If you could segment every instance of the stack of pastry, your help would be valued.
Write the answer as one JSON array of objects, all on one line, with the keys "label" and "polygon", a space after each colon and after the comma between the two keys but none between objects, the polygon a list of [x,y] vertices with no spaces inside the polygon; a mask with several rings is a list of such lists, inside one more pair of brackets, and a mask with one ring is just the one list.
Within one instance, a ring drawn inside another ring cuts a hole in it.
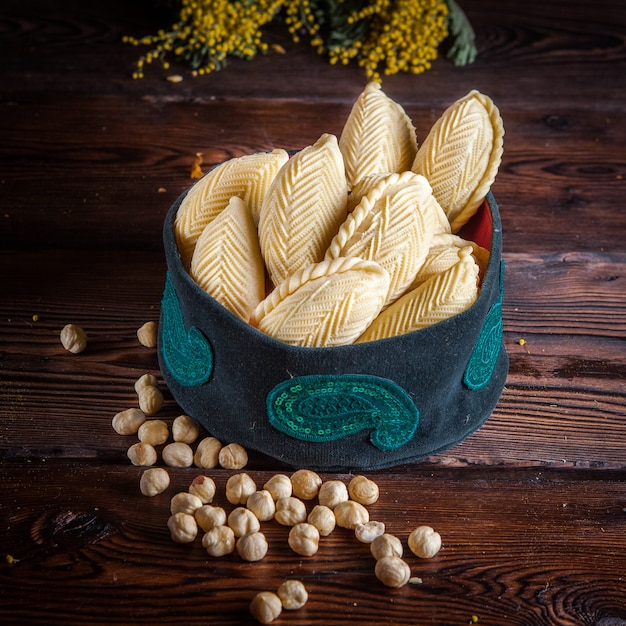
[{"label": "stack of pastry", "polygon": [[182,261],[199,286],[238,317],[280,341],[307,347],[335,346],[381,339],[414,331],[464,311],[474,303],[480,290],[479,278],[488,261],[489,252],[457,234],[476,212],[494,181],[502,158],[504,129],[498,110],[488,97],[474,90],[450,106],[439,118],[422,144],[418,146],[415,128],[402,107],[387,96],[377,83],[369,83],[354,105],[339,138],[325,133],[316,142],[291,156],[282,149],[233,158],[210,171],[190,189],[177,211],[174,227]]}]

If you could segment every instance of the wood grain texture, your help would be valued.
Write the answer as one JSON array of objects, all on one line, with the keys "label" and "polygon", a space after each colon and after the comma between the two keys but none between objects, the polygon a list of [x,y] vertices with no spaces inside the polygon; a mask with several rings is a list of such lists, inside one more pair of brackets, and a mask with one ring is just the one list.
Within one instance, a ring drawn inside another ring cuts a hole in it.
[{"label": "wood grain texture", "polygon": [[[133,382],[147,371],[160,377],[155,349],[141,347],[135,333],[144,322],[158,319],[166,269],[162,245],[162,222],[171,203],[193,183],[189,173],[196,153],[203,153],[203,170],[234,156],[275,148],[298,149],[313,143],[323,131],[338,135],[366,79],[359,67],[333,67],[305,45],[294,46],[280,25],[268,28],[267,39],[285,46],[287,55],[270,54],[249,62],[234,60],[225,71],[199,79],[176,62],[168,72],[155,66],[142,82],[129,79],[140,49],[122,44],[121,36],[151,34],[171,21],[166,3],[66,0],[61,8],[43,0],[5,0],[0,8],[0,191],[0,622],[10,624],[225,624],[249,624],[248,604],[256,591],[275,588],[286,578],[302,579],[311,597],[304,610],[281,616],[275,624],[469,624],[536,626],[624,626],[626,619],[626,255],[624,247],[626,10],[622,2],[480,0],[462,3],[475,29],[479,55],[475,64],[459,69],[440,57],[423,76],[386,76],[384,90],[407,110],[421,141],[448,105],[474,88],[492,97],[505,124],[504,159],[493,190],[501,209],[505,260],[504,341],[511,362],[506,387],[490,420],[461,444],[421,461],[373,473],[382,495],[370,512],[405,542],[412,527],[426,522],[442,533],[443,549],[432,561],[406,555],[418,583],[393,591],[377,583],[368,549],[342,528],[325,540],[315,558],[297,557],[286,544],[287,530],[274,522],[264,523],[271,549],[261,563],[245,563],[236,556],[211,560],[198,543],[186,547],[172,542],[166,526],[170,497],[197,475],[195,469],[171,469],[172,485],[156,499],[139,495],[140,468],[131,466],[125,453],[135,438],[118,436],[110,425],[114,414],[137,403]],[[59,342],[60,329],[69,321],[85,327],[90,342],[81,355],[65,353]],[[247,471],[259,482],[290,469],[251,450]],[[181,411],[166,389],[161,418],[171,422]],[[222,504],[228,470],[207,471],[215,479]],[[349,474],[324,474],[324,479],[349,480]],[[179,84],[164,79],[173,72],[184,77]]]}]

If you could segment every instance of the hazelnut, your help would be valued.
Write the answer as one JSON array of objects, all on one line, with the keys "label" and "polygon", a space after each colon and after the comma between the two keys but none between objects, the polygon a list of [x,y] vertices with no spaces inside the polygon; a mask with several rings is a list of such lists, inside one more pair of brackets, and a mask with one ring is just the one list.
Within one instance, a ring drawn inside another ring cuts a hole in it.
[{"label": "hazelnut", "polygon": [[79,326],[74,324],[67,324],[62,330],[60,334],[60,339],[63,346],[66,350],[74,354],[78,354],[85,350],[87,343],[87,336],[83,329]]},{"label": "hazelnut", "polygon": [[399,557],[403,557],[403,547],[401,541],[395,536],[384,532],[383,534],[374,539],[370,546],[370,550],[373,557],[378,560],[382,558],[392,556]]},{"label": "hazelnut", "polygon": [[282,609],[282,603],[277,594],[267,591],[262,591],[254,597],[250,605],[250,613],[260,624],[269,624],[281,615]]},{"label": "hazelnut", "polygon": [[227,481],[226,486],[226,497],[229,502],[234,505],[245,505],[250,495],[254,493],[257,489],[256,484],[252,478],[246,473],[233,474]]},{"label": "hazelnut", "polygon": [[236,539],[232,529],[224,525],[214,527],[205,533],[202,540],[202,544],[210,556],[219,557],[230,554],[234,551]]},{"label": "hazelnut", "polygon": [[153,321],[149,321],[142,325],[137,331],[137,336],[140,343],[145,347],[152,348],[156,347],[157,343],[157,337],[158,327],[157,323]]},{"label": "hazelnut", "polygon": [[349,495],[351,499],[364,505],[370,505],[375,503],[379,497],[379,489],[377,484],[373,481],[364,476],[358,475],[352,478],[348,486]]},{"label": "hazelnut", "polygon": [[331,480],[323,483],[320,488],[318,496],[319,504],[326,506],[331,509],[333,509],[341,502],[345,502],[349,500],[348,490],[345,484],[339,480]]},{"label": "hazelnut", "polygon": [[189,487],[188,491],[193,494],[199,497],[203,504],[207,504],[212,502],[216,492],[216,486],[214,481],[210,476],[198,475],[192,482]]},{"label": "hazelnut", "polygon": [[164,399],[162,392],[156,387],[150,386],[146,386],[141,388],[138,394],[139,408],[147,415],[152,415],[158,412],[162,407]]},{"label": "hazelnut", "polygon": [[155,449],[152,445],[140,442],[131,445],[127,452],[127,455],[132,464],[136,466],[151,466],[155,464],[157,460],[157,453]]},{"label": "hazelnut", "polygon": [[179,492],[172,497],[170,503],[170,511],[172,515],[181,512],[186,513],[190,515],[194,515],[194,511],[202,507],[202,501],[196,496],[186,492]]},{"label": "hazelnut", "polygon": [[159,494],[165,491],[169,487],[170,481],[170,477],[167,471],[163,468],[151,468],[144,471],[140,480],[140,490],[143,495],[151,497]]},{"label": "hazelnut", "polygon": [[322,479],[316,472],[306,469],[301,469],[292,474],[290,478],[293,490],[293,495],[303,500],[311,500],[318,495],[322,483]]},{"label": "hazelnut", "polygon": [[268,549],[268,544],[264,534],[260,532],[256,531],[241,537],[237,540],[236,547],[238,553],[241,558],[246,561],[253,562],[258,561],[264,558]]},{"label": "hazelnut", "polygon": [[264,485],[264,489],[270,492],[274,501],[276,501],[284,497],[288,497],[292,495],[292,486],[290,478],[284,474],[276,474],[269,479]]},{"label": "hazelnut", "polygon": [[181,442],[173,442],[164,447],[162,451],[162,458],[166,465],[173,467],[190,467],[193,462],[193,452],[189,445]]},{"label": "hazelnut", "polygon": [[364,506],[352,500],[349,500],[344,502],[340,502],[334,509],[337,525],[341,527],[353,529],[359,524],[363,524],[369,522],[369,512]]},{"label": "hazelnut", "polygon": [[268,521],[273,519],[276,509],[275,503],[270,492],[266,490],[259,490],[249,496],[246,504],[247,508],[251,510],[260,521]]},{"label": "hazelnut", "polygon": [[146,387],[158,387],[158,381],[156,377],[151,374],[147,373],[143,375],[135,382],[134,387],[136,393],[139,394],[142,389]]},{"label": "hazelnut", "polygon": [[385,586],[397,588],[404,586],[409,581],[411,572],[408,564],[399,557],[395,556],[388,556],[377,560],[375,568],[375,575]]},{"label": "hazelnut", "polygon": [[195,421],[190,417],[186,415],[181,415],[176,417],[172,425],[172,433],[174,441],[178,441],[189,444],[194,443],[198,438],[200,431],[199,427]]},{"label": "hazelnut", "polygon": [[146,420],[139,428],[137,434],[140,441],[155,446],[160,445],[165,443],[169,437],[169,429],[167,424],[164,420],[152,419],[150,420]]},{"label": "hazelnut", "polygon": [[274,518],[280,524],[286,526],[293,526],[298,523],[306,521],[307,513],[304,503],[296,497],[291,496],[289,497],[279,499],[276,503],[276,510]]},{"label": "hazelnut", "polygon": [[190,543],[194,541],[197,535],[198,529],[196,521],[193,515],[181,512],[179,512],[170,516],[168,520],[168,526],[173,540],[178,543]]},{"label": "hazelnut", "polygon": [[228,525],[233,531],[236,537],[241,537],[248,534],[260,531],[260,522],[253,512],[246,508],[242,507],[236,507],[228,516]]},{"label": "hazelnut", "polygon": [[203,506],[195,510],[194,515],[198,524],[203,531],[207,532],[213,528],[225,525],[227,520],[226,512],[223,508],[211,505],[203,505]]},{"label": "hazelnut", "polygon": [[237,470],[244,468],[248,462],[248,455],[244,447],[234,443],[230,443],[222,448],[219,453],[218,459],[219,463],[224,469]]},{"label": "hazelnut", "polygon": [[206,437],[199,442],[196,448],[193,460],[195,466],[205,469],[210,469],[215,468],[218,464],[219,453],[222,447],[221,441],[214,437]]},{"label": "hazelnut", "polygon": [[277,594],[281,601],[283,608],[287,610],[297,610],[303,607],[306,603],[308,599],[308,594],[304,585],[301,581],[295,580],[286,580],[278,587]]},{"label": "hazelnut", "polygon": [[131,408],[120,412],[115,415],[112,420],[112,426],[116,433],[123,435],[127,435],[136,434],[146,418],[145,414],[138,408]]},{"label": "hazelnut", "polygon": [[418,557],[426,559],[434,557],[440,550],[442,544],[441,535],[429,526],[420,526],[412,531],[408,539],[408,544],[411,551]]},{"label": "hazelnut", "polygon": [[385,523],[374,521],[370,521],[364,524],[358,524],[355,528],[355,536],[360,542],[370,544],[378,537],[385,533]]},{"label": "hazelnut", "polygon": [[296,524],[292,527],[289,533],[288,540],[289,545],[295,553],[305,556],[311,556],[318,552],[320,536],[318,529],[314,525],[304,522]]},{"label": "hazelnut", "polygon": [[331,534],[335,528],[336,524],[336,519],[333,511],[325,505],[316,505],[311,511],[308,516],[307,521],[318,529],[320,536],[327,536]]}]

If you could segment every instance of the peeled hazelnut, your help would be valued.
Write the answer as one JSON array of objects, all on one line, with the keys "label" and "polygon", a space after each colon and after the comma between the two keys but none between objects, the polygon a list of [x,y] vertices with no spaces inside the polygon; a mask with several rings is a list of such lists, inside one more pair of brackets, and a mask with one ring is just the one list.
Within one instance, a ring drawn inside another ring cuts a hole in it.
[{"label": "peeled hazelnut", "polygon": [[363,524],[369,522],[369,512],[364,506],[352,500],[347,500],[349,501],[339,503],[335,508],[334,512],[338,526],[345,528],[353,529],[359,524]]},{"label": "peeled hazelnut", "polygon": [[225,525],[227,521],[226,511],[221,507],[210,505],[203,505],[203,506],[195,510],[194,515],[198,524],[203,531],[207,532],[213,528],[216,527]]},{"label": "peeled hazelnut", "polygon": [[208,531],[203,537],[202,542],[203,547],[207,550],[208,554],[215,557],[221,557],[232,553],[235,549],[236,538],[231,528],[222,524],[221,526],[216,526]]},{"label": "peeled hazelnut", "polygon": [[288,540],[289,545],[295,553],[305,556],[311,556],[318,552],[320,536],[319,530],[313,525],[305,522],[299,523],[292,527],[289,533]]},{"label": "peeled hazelnut", "polygon": [[149,321],[142,325],[137,331],[137,336],[140,343],[144,346],[150,348],[156,347],[157,343],[157,337],[158,327],[157,323],[153,321]]},{"label": "peeled hazelnut", "polygon": [[265,557],[268,549],[268,544],[264,534],[257,531],[243,536],[238,539],[236,544],[236,548],[239,555],[243,560],[251,562],[259,561]]},{"label": "peeled hazelnut", "polygon": [[355,537],[361,542],[370,544],[378,537],[385,533],[385,523],[374,521],[370,521],[364,524],[360,524],[355,527]]},{"label": "peeled hazelnut", "polygon": [[270,492],[274,501],[276,501],[284,497],[291,497],[293,489],[290,478],[284,474],[276,474],[269,479],[264,485],[264,489]]},{"label": "peeled hazelnut", "polygon": [[85,350],[87,343],[87,336],[83,329],[79,326],[74,324],[67,324],[62,330],[60,334],[60,339],[63,346],[66,350],[74,354],[78,354]]},{"label": "peeled hazelnut", "polygon": [[390,556],[401,557],[403,556],[403,547],[401,541],[396,536],[386,533],[385,533],[374,539],[374,540],[370,545],[370,550],[373,557],[377,560]]},{"label": "peeled hazelnut", "polygon": [[189,445],[181,442],[173,442],[164,447],[162,451],[162,457],[165,464],[171,467],[190,467],[193,462],[193,452]]},{"label": "peeled hazelnut", "polygon": [[441,536],[431,526],[420,526],[411,532],[408,539],[408,544],[411,551],[417,556],[425,559],[434,557],[440,550],[442,543]]},{"label": "peeled hazelnut", "polygon": [[320,488],[318,496],[319,504],[326,506],[331,509],[333,509],[341,502],[345,502],[349,500],[348,490],[345,484],[339,480],[331,480],[323,483]]},{"label": "peeled hazelnut", "polygon": [[297,610],[303,607],[306,603],[308,599],[308,594],[304,585],[301,581],[295,580],[286,580],[278,587],[277,594],[281,601],[283,608],[287,610]]},{"label": "peeled hazelnut", "polygon": [[234,443],[230,443],[222,448],[219,453],[218,459],[219,463],[224,469],[237,470],[244,468],[248,462],[248,455],[244,447]]},{"label": "peeled hazelnut", "polygon": [[127,455],[132,464],[136,466],[151,466],[155,464],[157,460],[157,453],[155,449],[152,445],[140,442],[131,445],[127,452]]},{"label": "peeled hazelnut", "polygon": [[327,536],[331,534],[335,528],[336,524],[336,519],[333,511],[325,505],[316,505],[311,511],[308,516],[307,521],[318,529],[320,536]]},{"label": "peeled hazelnut", "polygon": [[352,478],[348,486],[348,491],[351,499],[364,505],[370,505],[375,503],[379,497],[379,489],[377,484],[373,481],[364,476],[358,475]]},{"label": "peeled hazelnut", "polygon": [[173,515],[180,512],[186,513],[193,516],[196,510],[202,507],[202,501],[196,496],[186,492],[179,492],[172,497],[170,503],[170,510]]},{"label": "peeled hazelnut", "polygon": [[139,408],[147,415],[152,415],[158,412],[162,407],[164,399],[162,393],[157,387],[149,386],[145,386],[138,392]]},{"label": "peeled hazelnut", "polygon": [[260,522],[253,512],[246,508],[242,507],[236,507],[228,516],[228,525],[233,531],[236,537],[241,537],[248,534],[260,531]]},{"label": "peeled hazelnut", "polygon": [[247,508],[251,510],[260,521],[268,521],[273,519],[276,509],[275,503],[270,492],[266,490],[261,490],[255,492],[249,496],[246,504]]},{"label": "peeled hazelnut", "polygon": [[289,497],[279,499],[276,503],[276,510],[274,518],[280,524],[286,526],[293,526],[298,523],[306,521],[307,513],[304,503],[296,497],[291,496]]},{"label": "peeled hazelnut", "polygon": [[140,480],[140,490],[143,495],[152,497],[164,492],[169,487],[170,481],[170,477],[167,471],[163,468],[151,468],[144,471]]},{"label": "peeled hazelnut", "polygon": [[216,486],[214,481],[210,476],[198,475],[192,482],[189,487],[188,491],[193,494],[199,497],[203,504],[211,503],[212,502],[216,492]]},{"label": "peeled hazelnut", "polygon": [[226,497],[229,502],[234,505],[245,505],[250,495],[254,493],[257,489],[256,484],[252,478],[246,473],[233,474],[227,481],[226,486]]},{"label": "peeled hazelnut", "polygon": [[186,513],[178,512],[180,513],[173,514],[168,520],[168,526],[173,540],[178,543],[190,543],[194,541],[197,535],[198,529],[194,516]]},{"label": "peeled hazelnut", "polygon": [[147,373],[143,375],[135,382],[134,387],[136,393],[139,394],[142,389],[146,387],[158,387],[158,381],[156,377],[151,374]]},{"label": "peeled hazelnut", "polygon": [[211,469],[217,467],[219,454],[222,447],[221,441],[214,437],[206,437],[199,442],[196,448],[193,460],[194,463],[197,467],[205,469]]},{"label": "peeled hazelnut", "polygon": [[152,419],[150,420],[146,420],[139,428],[137,434],[140,441],[155,446],[165,443],[169,437],[169,429],[167,423],[162,420]]},{"label": "peeled hazelnut", "polygon": [[195,442],[199,435],[200,431],[198,424],[190,417],[186,415],[181,415],[176,417],[172,425],[172,433],[174,441],[180,441],[184,443],[191,444]]},{"label": "peeled hazelnut", "polygon": [[250,605],[250,613],[260,624],[269,624],[281,615],[282,609],[282,603],[277,594],[267,591],[262,591],[254,597]]},{"label": "peeled hazelnut", "polygon": [[411,573],[408,564],[399,557],[395,556],[388,556],[377,560],[375,568],[375,575],[385,586],[397,588],[404,586],[409,581]]},{"label": "peeled hazelnut", "polygon": [[290,478],[293,490],[293,495],[304,500],[311,500],[318,495],[322,483],[322,479],[316,472],[305,469],[301,469],[292,474]]},{"label": "peeled hazelnut", "polygon": [[139,408],[132,408],[120,412],[115,415],[112,420],[112,426],[116,433],[123,435],[137,434],[139,427],[146,421],[146,416]]}]

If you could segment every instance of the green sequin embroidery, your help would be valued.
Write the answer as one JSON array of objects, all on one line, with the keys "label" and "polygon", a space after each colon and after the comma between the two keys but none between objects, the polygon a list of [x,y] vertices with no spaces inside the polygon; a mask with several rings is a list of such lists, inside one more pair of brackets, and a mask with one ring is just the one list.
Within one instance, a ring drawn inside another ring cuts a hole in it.
[{"label": "green sequin embroidery", "polygon": [[419,411],[409,396],[401,387],[387,379],[365,375],[312,375],[292,378],[277,385],[267,396],[267,409],[269,422],[280,431],[296,439],[313,442],[328,442],[343,438],[365,429],[373,429],[370,438],[372,444],[381,450],[396,450],[413,439],[419,422]]},{"label": "green sequin embroidery", "polygon": [[209,343],[200,330],[195,327],[186,328],[176,293],[171,278],[168,272],[166,280],[162,303],[161,344],[161,353],[164,361],[175,380],[185,386],[197,386],[206,382],[210,377],[213,367],[213,354]]},{"label": "green sequin embroidery", "polygon": [[503,332],[502,309],[502,304],[504,289],[504,261],[502,261],[500,275],[500,294],[498,300],[491,308],[486,318],[477,341],[474,347],[464,374],[464,381],[469,389],[476,390],[483,388],[490,380],[496,365],[502,345]]}]

